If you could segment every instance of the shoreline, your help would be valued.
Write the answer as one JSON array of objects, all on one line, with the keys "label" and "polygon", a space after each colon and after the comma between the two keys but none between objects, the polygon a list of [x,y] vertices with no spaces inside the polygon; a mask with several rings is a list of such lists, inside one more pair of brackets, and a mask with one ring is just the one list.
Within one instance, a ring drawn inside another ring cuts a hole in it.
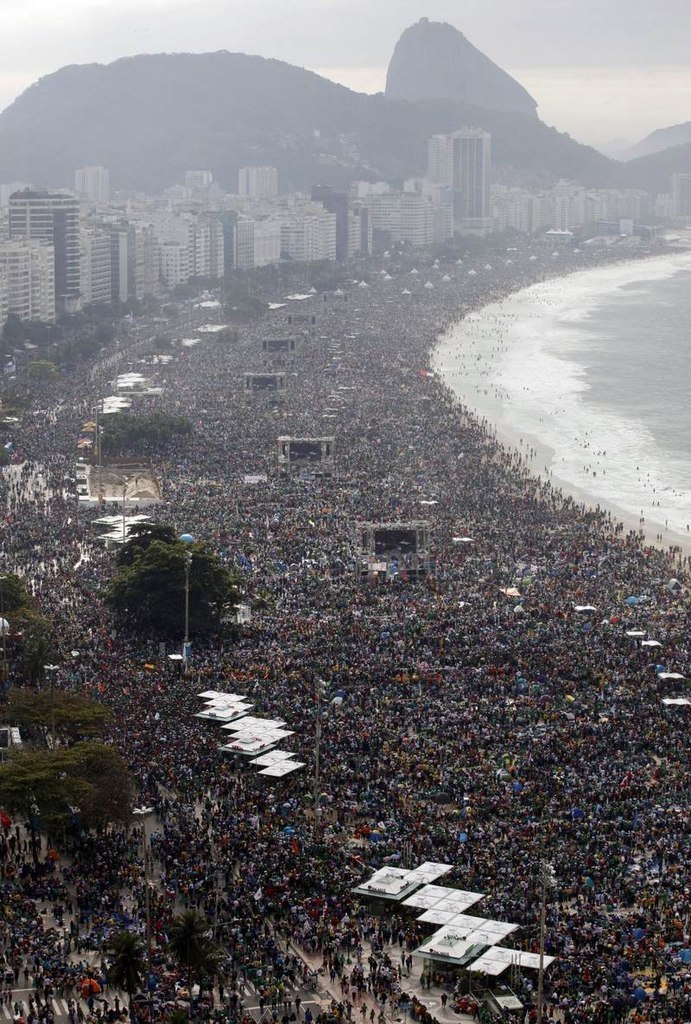
[{"label": "shoreline", "polygon": [[[635,282],[671,278],[677,271],[670,264],[675,257],[689,254],[689,250],[653,255],[648,259],[632,259],[595,268],[579,269],[524,285],[499,298],[463,311],[459,317],[439,330],[430,350],[430,365],[455,402],[503,446],[519,455],[526,469],[537,479],[548,482],[555,492],[570,497],[585,509],[609,513],[613,521],[639,536],[643,546],[656,548],[668,554],[673,547],[676,555],[691,556],[691,537],[665,524],[663,516],[658,520],[644,506],[638,514],[609,497],[595,492],[559,474],[556,449],[534,428],[542,421],[535,408],[532,422],[521,427],[512,427],[508,422],[496,380],[479,381],[477,374],[488,377],[494,357],[494,350],[475,356],[475,380],[459,368],[453,348],[460,351],[461,360],[471,352],[461,346],[468,341],[468,322],[474,320],[490,335],[495,328],[490,322],[506,314],[506,304],[534,296],[534,302],[523,315],[514,313],[510,322],[514,325],[529,326],[537,306],[549,306],[549,292],[557,281],[566,282],[586,276],[600,282],[605,274],[627,268],[632,272],[630,277],[606,290],[608,294]],[[582,312],[585,317],[599,304],[606,289],[592,290],[589,304]],[[652,275],[632,273],[647,266]],[[465,388],[454,383],[454,378],[468,381]],[[665,272],[657,274],[655,264],[662,264]],[[451,360],[456,360],[453,370],[448,364]]]}]

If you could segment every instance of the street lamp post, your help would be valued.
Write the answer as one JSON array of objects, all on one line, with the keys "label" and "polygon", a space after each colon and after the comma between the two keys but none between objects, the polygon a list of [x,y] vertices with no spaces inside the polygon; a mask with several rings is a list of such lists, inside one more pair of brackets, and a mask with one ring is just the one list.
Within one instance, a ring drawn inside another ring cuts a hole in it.
[{"label": "street lamp post", "polygon": [[150,885],[149,870],[148,847],[146,827],[146,818],[154,811],[153,807],[142,806],[133,808],[133,814],[142,819],[143,835],[143,857],[144,869],[145,903],[146,943],[146,952],[147,974],[151,973],[151,923],[150,900]]},{"label": "street lamp post", "polygon": [[542,1024],[544,1008],[544,965],[546,930],[546,918],[547,890],[557,884],[553,866],[543,860],[540,865],[541,896],[540,915],[539,956],[537,1004],[536,1024]]},{"label": "street lamp post", "polygon": [[[185,584],[184,591],[185,595],[184,608],[184,630],[183,653],[183,662],[185,670],[187,669],[190,642],[189,631],[190,589],[190,572],[193,555],[191,550],[187,550],[184,555],[185,573]],[[194,544],[194,539],[192,535],[184,532],[179,538],[184,544],[189,545]]]},{"label": "street lamp post", "polygon": [[51,748],[54,752],[56,745],[55,705],[55,673],[59,670],[57,665],[48,664],[44,666],[44,672],[50,683],[50,692],[51,698],[50,702],[51,722]]},{"label": "street lamp post", "polygon": [[6,638],[9,624],[4,617],[4,583],[7,578],[5,575],[0,575],[0,631],[2,635],[2,663],[0,671],[0,685],[4,685],[8,677],[8,666],[6,650]]}]

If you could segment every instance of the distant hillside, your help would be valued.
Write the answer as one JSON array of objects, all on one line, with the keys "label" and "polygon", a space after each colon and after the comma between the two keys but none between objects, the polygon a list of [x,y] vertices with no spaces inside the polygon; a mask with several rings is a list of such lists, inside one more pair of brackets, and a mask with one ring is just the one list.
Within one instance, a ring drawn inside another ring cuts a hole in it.
[{"label": "distant hillside", "polygon": [[536,115],[536,102],[522,86],[470,43],[465,36],[450,24],[433,22],[424,17],[416,24],[406,29],[396,45],[388,70],[386,88],[386,98],[414,101],[448,99],[482,109]]},{"label": "distant hillside", "polygon": [[494,160],[499,176],[529,183],[548,183],[560,177],[576,178],[587,185],[606,185],[612,177],[612,161],[541,123],[535,116],[476,109],[450,100],[414,104],[358,94],[303,69],[278,61],[222,51],[208,54],[142,55],[104,65],[69,66],[36,82],[0,115],[0,181],[24,180],[39,185],[72,185],[74,168],[97,163],[110,168],[113,188],[157,191],[182,180],[187,169],[209,168],[222,187],[235,191],[239,166],[266,163],[278,166],[281,190],[306,189],[318,181],[344,185],[358,177],[400,179],[425,171],[427,140],[431,134],[471,125],[492,131]]},{"label": "distant hillside", "polygon": [[691,144],[691,121],[658,130],[653,132],[625,153],[621,158],[628,161],[660,152],[668,148]]},{"label": "distant hillside", "polygon": [[665,193],[669,191],[670,176],[676,173],[691,173],[691,143],[667,148],[662,151],[620,165],[622,174],[629,185],[647,190],[653,193]]}]

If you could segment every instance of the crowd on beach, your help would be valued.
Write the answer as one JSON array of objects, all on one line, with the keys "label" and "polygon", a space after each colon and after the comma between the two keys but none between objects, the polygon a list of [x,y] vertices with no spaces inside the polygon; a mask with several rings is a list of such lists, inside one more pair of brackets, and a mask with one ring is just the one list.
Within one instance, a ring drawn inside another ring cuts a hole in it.
[{"label": "crowd on beach", "polygon": [[[393,1012],[404,989],[415,988],[414,1014],[429,1022],[414,949],[434,930],[397,905],[381,913],[351,892],[374,867],[431,860],[455,865],[443,882],[486,895],[476,912],[516,923],[519,949],[539,949],[540,864],[550,862],[556,878],[547,909],[546,1017],[576,1024],[622,1020],[679,1023],[691,1020],[691,966],[687,966],[691,848],[687,708],[662,704],[687,684],[660,677],[688,670],[689,596],[677,551],[648,547],[599,509],[585,509],[532,473],[524,457],[499,445],[489,424],[472,420],[428,367],[438,332],[472,309],[557,272],[553,255],[524,245],[507,259],[467,256],[464,261],[395,257],[365,267],[348,288],[288,302],[223,342],[211,336],[142,371],[163,389],[161,397],[135,400],[191,420],[193,433],[172,443],[156,467],[164,494],[152,517],[211,545],[240,575],[253,620],[232,634],[195,639],[188,672],[160,654],[159,638],[121,629],[97,596],[115,568],[93,522],[105,509],[80,506],[66,479],[73,476],[77,440],[103,386],[98,363],[47,385],[17,426],[13,462],[1,482],[5,513],[0,543],[4,570],[23,574],[60,638],[58,685],[109,704],[116,715],[112,738],[136,779],[137,802],[155,808],[152,930],[157,948],[164,950],[171,916],[183,906],[205,912],[229,955],[223,1002],[232,1021],[242,1019],[241,979],[253,976],[275,1020],[305,1016],[285,985],[315,956],[338,997],[321,1016],[349,1020]],[[84,839],[65,861],[48,860],[44,842],[38,869],[14,824],[0,840],[0,952],[15,983],[21,974],[35,993],[26,1024],[47,1020],[45,993],[58,990],[71,1000],[85,974],[108,991],[103,944],[115,929],[144,926],[144,876],[141,833],[111,829]],[[282,718],[295,733],[285,743],[308,767],[280,781],[263,777],[218,749],[224,738],[217,725],[195,719],[205,689],[246,694],[255,714]],[[358,523],[428,522],[432,544],[426,573],[368,572],[357,549]],[[303,479],[283,476],[277,467],[277,437],[336,437],[334,476]],[[269,368],[287,373],[286,395],[276,404],[244,390],[244,373]],[[296,354],[268,362],[261,338],[296,334]],[[460,999],[456,982],[426,962],[423,982]],[[562,252],[558,265],[568,272],[608,257]],[[534,979],[526,972],[513,983],[534,1016]],[[322,737],[318,794],[314,793],[315,718],[319,707]],[[145,347],[123,341],[120,359],[138,369]],[[125,1008],[93,1006],[74,1001],[74,1014],[122,1015]],[[159,996],[173,985],[164,954],[159,954]],[[313,313],[315,325],[288,327],[287,313]]]}]

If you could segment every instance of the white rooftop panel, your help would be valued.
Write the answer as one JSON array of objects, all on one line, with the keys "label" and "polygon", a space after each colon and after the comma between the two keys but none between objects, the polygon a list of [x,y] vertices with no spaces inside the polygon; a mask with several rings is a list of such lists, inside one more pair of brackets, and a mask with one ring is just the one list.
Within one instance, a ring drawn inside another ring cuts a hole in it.
[{"label": "white rooftop panel", "polygon": [[283,777],[301,768],[305,767],[305,763],[289,761],[283,761],[283,762],[269,766],[261,770],[258,774],[273,777]]},{"label": "white rooftop panel", "polygon": [[221,708],[208,708],[194,715],[198,719],[228,724],[232,719],[237,717],[237,711],[231,709]]},{"label": "white rooftop panel", "polygon": [[438,878],[449,873],[453,870],[453,865],[446,864],[435,862],[424,862],[409,873],[410,880],[425,884],[433,882]]},{"label": "white rooftop panel", "polygon": [[684,698],[663,698],[662,703],[668,706],[687,706],[691,705],[691,700]]},{"label": "white rooftop panel", "polygon": [[[490,920],[468,934],[468,939],[476,944],[492,944],[500,941],[516,930],[519,926],[509,922],[502,922]],[[458,918],[454,918],[449,927],[456,927]]]},{"label": "white rooftop panel", "polygon": [[470,952],[474,944],[468,941],[454,929],[448,927],[439,930],[425,943],[415,950],[415,954],[429,957],[454,961],[460,961]]},{"label": "white rooftop panel", "polygon": [[[483,973],[496,977],[513,964],[523,968],[539,970],[540,960],[539,954],[498,947],[490,947],[469,968],[472,972]],[[545,967],[549,966],[556,958],[545,955],[543,961]]]},{"label": "white rooftop panel", "polygon": [[381,895],[391,898],[397,898],[410,888],[409,873],[406,869],[387,866],[376,871],[370,879],[358,887],[356,891],[366,892],[372,895]]},{"label": "white rooftop panel", "polygon": [[294,752],[280,750],[276,750],[270,752],[255,759],[250,763],[263,767],[268,767],[281,762],[290,760],[297,756]]},{"label": "white rooftop panel", "polygon": [[229,731],[242,731],[251,728],[263,731],[282,727],[286,724],[284,720],[274,719],[265,719],[248,715],[243,718],[238,720],[229,727]]},{"label": "white rooftop panel", "polygon": [[428,909],[435,905],[439,900],[447,896],[453,891],[449,887],[427,884],[417,892],[403,901],[404,905],[425,909]]}]

